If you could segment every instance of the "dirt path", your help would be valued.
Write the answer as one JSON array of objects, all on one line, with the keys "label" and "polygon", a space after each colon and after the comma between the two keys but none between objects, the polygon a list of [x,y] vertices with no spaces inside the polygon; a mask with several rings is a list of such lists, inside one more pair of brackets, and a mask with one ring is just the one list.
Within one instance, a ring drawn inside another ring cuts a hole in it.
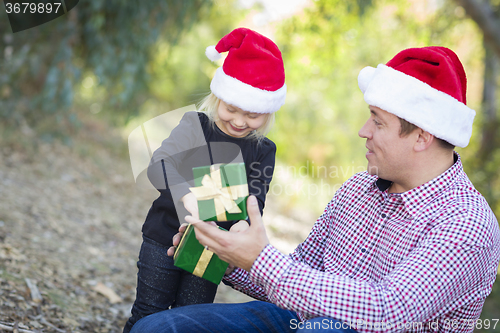
[{"label": "dirt path", "polygon": [[[0,154],[0,332],[16,330],[21,332],[119,332],[128,317],[130,308],[135,296],[136,272],[136,262],[141,240],[140,228],[151,203],[156,196],[154,192],[135,188],[129,163],[123,153],[121,158],[109,148],[75,145],[71,148],[60,144],[43,144],[36,154],[20,153],[3,147]],[[269,198],[268,206],[264,217],[271,242],[284,252],[288,252],[307,235],[313,220],[309,215],[306,220],[310,223],[305,225],[277,213],[277,204],[273,204],[273,198]],[[225,286],[220,286],[215,302],[240,302],[250,300],[246,296],[236,292]]]}]

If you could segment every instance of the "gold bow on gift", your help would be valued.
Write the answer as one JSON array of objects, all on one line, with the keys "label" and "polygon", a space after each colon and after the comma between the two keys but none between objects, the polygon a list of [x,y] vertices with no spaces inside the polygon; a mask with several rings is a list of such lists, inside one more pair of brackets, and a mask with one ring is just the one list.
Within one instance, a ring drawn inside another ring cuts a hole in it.
[{"label": "gold bow on gift", "polygon": [[197,200],[205,200],[214,199],[216,216],[218,221],[227,221],[226,212],[233,214],[241,213],[241,210],[234,201],[238,198],[248,196],[249,193],[247,184],[229,186],[227,187],[222,187],[221,173],[218,165],[212,165],[210,168],[210,175],[206,174],[202,179],[202,186],[190,188],[191,192],[196,196]]}]

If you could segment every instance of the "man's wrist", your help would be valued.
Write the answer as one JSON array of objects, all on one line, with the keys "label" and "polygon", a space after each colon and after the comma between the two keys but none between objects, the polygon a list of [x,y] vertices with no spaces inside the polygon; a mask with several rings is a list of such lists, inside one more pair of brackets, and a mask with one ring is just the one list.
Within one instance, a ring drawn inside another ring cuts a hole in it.
[{"label": "man's wrist", "polygon": [[250,280],[255,284],[263,286],[269,296],[277,285],[282,276],[289,268],[293,261],[287,256],[280,252],[270,244],[267,244],[256,259],[249,273]]},{"label": "man's wrist", "polygon": [[240,268],[236,267],[231,272],[223,277],[223,280],[233,285],[237,284],[244,279],[245,279],[248,274],[249,273],[244,270]]}]

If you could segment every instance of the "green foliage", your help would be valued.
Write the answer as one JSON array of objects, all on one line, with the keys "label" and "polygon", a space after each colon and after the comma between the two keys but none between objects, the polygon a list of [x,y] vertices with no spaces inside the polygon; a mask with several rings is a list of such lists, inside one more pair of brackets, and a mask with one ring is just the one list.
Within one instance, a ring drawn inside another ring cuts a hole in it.
[{"label": "green foliage", "polygon": [[214,45],[225,35],[235,28],[235,21],[243,17],[242,13],[228,11],[226,7],[214,6],[210,12],[187,33],[183,37],[174,47],[165,41],[160,42],[153,57],[149,71],[151,78],[151,95],[159,102],[163,103],[163,109],[169,108],[173,109],[198,102],[200,98],[209,93],[211,79],[222,62],[212,63],[205,55],[206,46]]},{"label": "green foliage", "polygon": [[[271,135],[279,147],[278,158],[287,164],[303,166],[335,166],[344,168],[343,176],[329,181],[342,182],[352,174],[345,169],[354,166],[357,171],[367,164],[364,155],[364,140],[357,138],[356,134],[368,117],[368,109],[357,84],[357,76],[362,67],[369,66],[375,67],[380,63],[385,63],[404,48],[431,45],[444,45],[456,50],[467,46],[465,62],[468,70],[478,70],[470,66],[469,56],[474,59],[481,44],[473,41],[477,38],[477,30],[471,29],[470,24],[454,3],[446,2],[437,8],[423,2],[400,0],[381,0],[368,2],[332,0],[318,0],[302,14],[290,19],[280,26],[277,37],[277,41],[283,52],[289,92],[285,106],[278,112],[276,125]],[[309,175],[315,171],[310,168]]]},{"label": "green foliage", "polygon": [[[478,110],[475,121],[475,132],[474,153],[467,156],[465,163],[468,169],[473,171],[468,174],[478,191],[483,194],[498,218],[500,215],[500,176],[498,172],[498,165],[500,161],[500,132],[499,128],[500,122],[500,105],[498,102],[500,94],[500,58],[498,54],[495,50],[495,41],[485,35],[482,39],[484,48],[481,58],[484,68],[482,79],[483,80],[482,103],[476,110]],[[493,0],[487,1],[475,5],[485,8],[489,5],[492,11],[492,16],[488,19],[500,22],[500,0]],[[496,34],[500,34],[499,30]]]},{"label": "green foliage", "polygon": [[360,9],[354,1],[316,1],[314,7],[307,9],[304,15],[294,17],[281,27],[278,36],[278,42],[283,51],[287,78],[288,94],[285,108],[277,114],[277,123],[272,135],[280,148],[278,157],[293,165],[305,165],[307,160],[312,160],[319,165],[334,165],[340,161],[350,164],[353,156],[350,151],[341,148],[346,146],[351,139],[359,122],[351,117],[352,113],[346,110],[361,107],[360,103],[355,103],[353,94],[356,90],[356,75],[352,69],[351,55],[346,54],[350,44],[355,40],[360,28]]},{"label": "green foliage", "polygon": [[[212,63],[205,55],[206,46],[214,45],[225,35],[237,26],[237,22],[243,18],[245,12],[237,8],[233,0],[218,3],[205,13],[203,19],[195,23],[189,31],[185,32],[175,45],[161,38],[155,47],[148,65],[149,85],[148,97],[138,110],[138,114],[130,121],[125,129],[127,133],[143,122],[169,111],[199,102],[204,96],[210,92],[210,83],[216,69],[222,64],[222,60]],[[91,99],[96,97],[96,93],[89,94]]]},{"label": "green foliage", "polygon": [[106,107],[117,115],[116,119],[125,120],[135,114],[147,95],[151,79],[147,69],[157,41],[161,38],[166,43],[175,45],[183,31],[187,30],[210,10],[211,3],[203,0],[140,1],[94,0],[81,2],[66,15],[38,27],[12,34],[6,18],[0,21],[0,31],[2,35],[0,41],[0,119],[15,127],[25,123],[29,126],[35,126],[43,131],[61,133],[78,125],[78,121],[72,110],[77,89],[84,75],[92,74],[101,90]]}]

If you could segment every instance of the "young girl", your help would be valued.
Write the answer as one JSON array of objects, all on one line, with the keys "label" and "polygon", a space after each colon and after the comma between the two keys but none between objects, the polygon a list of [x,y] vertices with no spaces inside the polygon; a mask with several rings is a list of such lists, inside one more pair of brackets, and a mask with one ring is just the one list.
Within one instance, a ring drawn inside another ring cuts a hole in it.
[{"label": "young girl", "polygon": [[[221,39],[216,46],[207,47],[206,56],[213,61],[217,60],[222,52],[229,52],[222,67],[218,68],[210,86],[212,92],[204,99],[199,107],[200,112],[187,112],[179,124],[153,155],[148,171],[148,176],[153,185],[160,191],[160,196],[153,202],[142,229],[143,242],[139,256],[137,292],[131,315],[123,331],[128,333],[133,325],[144,316],[171,308],[192,304],[213,302],[218,286],[174,266],[172,257],[167,256],[167,250],[172,244],[172,238],[178,231],[179,225],[184,222],[184,216],[188,214],[198,217],[197,200],[188,188],[193,186],[192,167],[221,163],[244,162],[250,195],[256,195],[262,213],[268,188],[274,169],[276,145],[265,137],[274,122],[274,114],[284,103],[286,92],[284,69],[281,53],[276,45],[269,39],[249,29],[239,27]],[[221,227],[233,231],[247,221],[216,222]]]}]

